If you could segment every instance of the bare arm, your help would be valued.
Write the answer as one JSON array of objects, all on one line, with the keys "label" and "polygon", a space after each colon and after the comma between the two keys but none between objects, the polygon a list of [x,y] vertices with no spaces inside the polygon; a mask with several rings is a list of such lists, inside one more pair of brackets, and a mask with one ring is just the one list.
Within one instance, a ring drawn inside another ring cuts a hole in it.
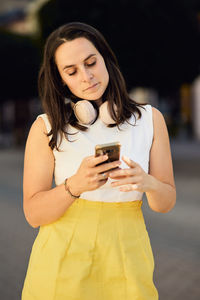
[{"label": "bare arm", "polygon": [[153,210],[160,212],[167,212],[171,210],[174,206],[176,202],[176,191],[173,172],[173,168],[171,154],[169,139],[167,128],[164,119],[162,115],[157,109],[153,108],[154,137],[152,146],[150,154],[150,167],[149,174],[151,175],[152,183],[152,189],[146,192],[147,197],[149,205]]},{"label": "bare arm", "polygon": [[43,120],[39,117],[33,124],[30,130],[26,145],[24,163],[23,192],[23,201],[24,213],[27,220],[32,227],[36,227],[50,223],[56,220],[63,215],[67,208],[73,203],[74,199],[66,192],[63,184],[52,189],[52,185],[54,165],[54,157],[51,149],[48,145],[49,140],[45,134],[46,128]]},{"label": "bare arm", "polygon": [[[40,117],[33,124],[29,133],[26,145],[24,163],[23,192],[23,207],[25,216],[28,222],[32,227],[36,227],[48,224],[57,220],[62,216],[71,204],[75,201],[65,189],[64,184],[62,184],[52,189],[52,185],[54,166],[54,156],[52,150],[48,145],[49,141],[47,136],[45,135],[46,129],[44,122]],[[111,168],[118,166],[120,162],[107,163],[96,167],[96,165],[105,161],[109,158],[106,155],[97,157],[91,156],[85,157],[76,173],[68,179],[68,186],[73,195],[79,195],[85,191],[94,190],[106,183],[107,179],[102,178],[101,172],[105,172]]]},{"label": "bare arm", "polygon": [[150,169],[148,175],[141,167],[141,166],[130,159],[124,156],[123,159],[130,168],[117,171],[110,173],[110,177],[116,179],[120,179],[112,184],[114,186],[119,186],[121,191],[127,192],[133,190],[137,190],[142,192],[146,192],[148,203],[152,210],[159,212],[167,212],[171,210],[175,204],[176,200],[176,190],[174,180],[173,170],[169,140],[168,133],[164,118],[160,112],[156,109],[152,107],[153,113],[154,136],[150,153]]}]

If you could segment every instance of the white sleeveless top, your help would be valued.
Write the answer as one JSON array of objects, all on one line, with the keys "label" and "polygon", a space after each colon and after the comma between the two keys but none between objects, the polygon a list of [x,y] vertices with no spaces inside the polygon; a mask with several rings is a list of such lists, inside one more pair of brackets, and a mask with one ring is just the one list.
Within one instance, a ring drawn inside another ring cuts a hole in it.
[{"label": "white sleeveless top", "polygon": [[[109,128],[98,118],[94,124],[90,125],[87,131],[81,131],[69,125],[67,128],[67,132],[72,133],[77,133],[74,135],[69,135],[68,139],[74,142],[69,142],[63,135],[63,139],[59,148],[60,152],[54,149],[53,152],[55,158],[54,177],[56,186],[63,183],[65,179],[75,174],[83,159],[87,156],[94,155],[95,151],[95,145],[114,142],[121,142],[121,150],[120,157],[124,155],[130,158],[137,163],[148,173],[149,169],[149,156],[153,138],[153,130],[152,109],[151,105],[144,105],[145,109],[139,108],[142,114],[141,118],[136,120],[136,125],[134,126],[127,123],[120,125],[120,130],[116,127]],[[109,178],[106,184],[93,191],[88,191],[81,194],[81,198],[92,201],[115,202],[133,201],[142,199],[143,193],[138,191],[122,192],[116,187],[112,187],[111,184],[112,179]],[[40,114],[37,118],[41,117],[44,121],[48,132],[52,129],[51,128],[48,118],[46,114]],[[135,125],[135,119],[133,115],[129,120],[131,124]],[[129,168],[122,160],[120,167],[123,168]],[[58,137],[58,146],[61,139]],[[52,139],[50,135],[48,139]]]}]

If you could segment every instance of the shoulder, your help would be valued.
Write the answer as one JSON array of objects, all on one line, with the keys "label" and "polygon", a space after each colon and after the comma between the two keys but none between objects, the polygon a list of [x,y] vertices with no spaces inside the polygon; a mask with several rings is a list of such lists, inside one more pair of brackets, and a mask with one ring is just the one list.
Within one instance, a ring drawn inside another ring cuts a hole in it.
[{"label": "shoulder", "polygon": [[152,116],[153,120],[154,134],[154,139],[155,139],[162,136],[163,137],[168,138],[168,131],[165,119],[162,113],[157,108],[153,107],[152,108]]},{"label": "shoulder", "polygon": [[47,134],[48,132],[46,124],[45,119],[47,116],[44,114],[40,114],[32,124],[29,132],[28,139],[29,140],[36,142],[36,141],[40,142],[45,143],[45,144],[49,142],[49,140]]},{"label": "shoulder", "polygon": [[157,108],[153,107],[152,108],[152,116],[154,125],[161,125],[165,124],[165,120],[163,115]]},{"label": "shoulder", "polygon": [[142,116],[142,120],[143,118],[148,127],[148,130],[151,130],[153,139],[154,141],[156,137],[157,138],[161,135],[167,136],[167,128],[165,120],[163,115],[160,111],[160,110],[154,107],[149,104],[145,105],[141,105],[140,109]]},{"label": "shoulder", "polygon": [[145,104],[147,105],[141,105],[138,107],[142,114],[142,115],[146,113],[147,114],[152,114],[152,117],[156,119],[161,118],[162,120],[163,116],[162,113],[156,108],[149,104]]},{"label": "shoulder", "polygon": [[141,114],[141,118],[145,117],[149,118],[148,117],[152,118],[152,109],[153,107],[149,104],[145,104],[141,105],[141,104],[138,106],[137,107],[139,110]]},{"label": "shoulder", "polygon": [[40,153],[40,156],[45,155],[50,155],[47,157],[53,157],[52,152],[52,150],[49,145],[49,138],[47,135],[47,130],[43,118],[38,116],[38,118],[33,122],[28,135],[26,143],[26,156],[33,156],[34,153]]},{"label": "shoulder", "polygon": [[165,120],[163,114],[159,111],[160,110],[154,107],[149,104],[145,104],[147,105],[143,105],[140,107],[139,108],[143,118],[144,117],[146,116],[147,118],[151,118],[155,126],[156,125],[161,123],[165,123]]},{"label": "shoulder", "polygon": [[138,121],[144,123],[142,124],[147,124],[148,126],[152,126],[153,120],[153,107],[149,104],[145,104],[147,105],[140,105],[136,107],[139,109],[139,110],[141,114],[139,117],[139,114],[137,119]]},{"label": "shoulder", "polygon": [[152,111],[153,117],[155,120],[164,120],[163,114],[156,108],[154,107],[152,107]]},{"label": "shoulder", "polygon": [[46,134],[47,132],[46,125],[45,127],[45,122],[42,116],[43,115],[39,115],[36,119],[32,124],[30,131],[30,132],[37,133],[42,133],[42,132]]}]

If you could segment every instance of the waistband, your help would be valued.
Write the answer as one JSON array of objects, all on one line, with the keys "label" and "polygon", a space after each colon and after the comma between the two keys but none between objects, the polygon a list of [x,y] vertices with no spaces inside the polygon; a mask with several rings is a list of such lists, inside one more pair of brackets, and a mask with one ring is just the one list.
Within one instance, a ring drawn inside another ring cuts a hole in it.
[{"label": "waistband", "polygon": [[98,201],[94,201],[88,200],[81,198],[79,198],[75,200],[74,204],[76,205],[81,204],[88,207],[103,207],[107,208],[109,207],[113,208],[114,207],[119,208],[117,207],[122,208],[130,207],[133,208],[140,208],[142,205],[142,200],[138,200],[122,202],[114,202]]}]

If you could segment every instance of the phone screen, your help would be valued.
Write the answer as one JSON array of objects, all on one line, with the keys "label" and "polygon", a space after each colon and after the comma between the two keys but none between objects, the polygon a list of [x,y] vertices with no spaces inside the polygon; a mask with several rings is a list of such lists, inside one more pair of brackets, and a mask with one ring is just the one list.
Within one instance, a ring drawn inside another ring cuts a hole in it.
[{"label": "phone screen", "polygon": [[[108,156],[108,160],[102,163],[107,163],[115,161],[120,159],[120,148],[121,146],[119,142],[112,142],[114,143],[104,144],[96,145],[95,150],[95,156],[98,156],[107,154]],[[102,164],[101,162],[99,165]]]}]

